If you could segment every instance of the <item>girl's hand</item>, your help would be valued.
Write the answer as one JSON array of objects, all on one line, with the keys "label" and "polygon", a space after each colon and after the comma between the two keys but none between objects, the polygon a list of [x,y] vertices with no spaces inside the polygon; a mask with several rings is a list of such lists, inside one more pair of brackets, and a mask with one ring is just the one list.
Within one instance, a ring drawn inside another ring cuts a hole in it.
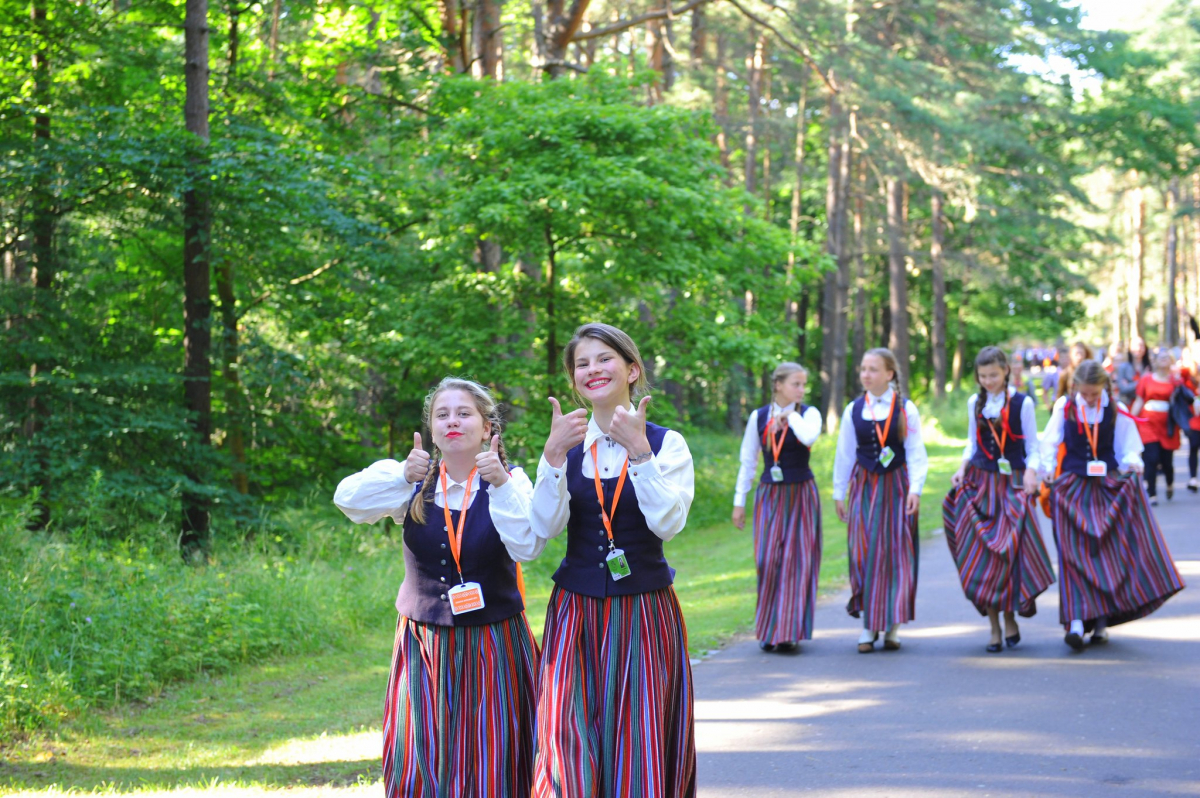
[{"label": "girl's hand", "polygon": [[419,431],[414,436],[414,446],[405,461],[404,477],[408,483],[414,484],[423,480],[429,472],[431,455],[422,448],[422,441]]},{"label": "girl's hand", "polygon": [[640,401],[635,412],[631,413],[626,407],[618,406],[614,411],[609,430],[610,437],[624,448],[630,457],[636,457],[645,453],[651,451],[646,434],[646,413],[645,409],[650,400],[651,396],[645,396]]},{"label": "girl's hand", "polygon": [[476,455],[476,466],[479,476],[493,486],[500,487],[508,481],[509,475],[499,457],[499,435],[492,435],[489,450]]},{"label": "girl's hand", "polygon": [[743,530],[745,526],[746,514],[744,507],[734,507],[732,514],[732,522],[735,527],[740,530]]},{"label": "girl's hand", "polygon": [[962,484],[965,472],[965,467],[961,467],[951,476],[951,483],[954,488],[959,488]]},{"label": "girl's hand", "polygon": [[907,495],[905,508],[907,515],[912,515],[918,512],[920,501],[920,496],[917,494],[911,494]]},{"label": "girl's hand", "polygon": [[1144,465],[1139,463],[1140,464],[1131,464],[1127,466],[1125,470],[1135,473],[1139,475],[1144,475]]},{"label": "girl's hand", "polygon": [[567,452],[584,441],[588,426],[587,411],[581,407],[564,415],[556,397],[548,397],[553,408],[551,430],[544,448],[543,455],[552,467],[559,468],[565,464]]},{"label": "girl's hand", "polygon": [[1024,473],[1023,482],[1024,489],[1027,494],[1032,496],[1037,494],[1040,486],[1040,480],[1038,475],[1033,468],[1027,468]]},{"label": "girl's hand", "polygon": [[844,523],[848,523],[848,516],[844,500],[836,500],[835,505],[837,517]]}]

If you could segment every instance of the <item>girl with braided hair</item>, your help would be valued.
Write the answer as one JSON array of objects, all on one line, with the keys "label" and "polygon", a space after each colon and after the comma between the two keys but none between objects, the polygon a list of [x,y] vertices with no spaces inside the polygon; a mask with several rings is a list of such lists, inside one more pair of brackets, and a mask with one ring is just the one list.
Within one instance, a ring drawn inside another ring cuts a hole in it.
[{"label": "girl with braided hair", "polygon": [[433,457],[422,448],[421,433],[414,433],[414,446],[405,462],[382,460],[340,482],[333,501],[353,522],[373,523],[388,515],[403,527],[405,574],[395,605],[399,614],[392,666],[385,698],[383,767],[386,796],[528,795],[531,791],[538,652],[525,616],[518,563],[534,559],[545,545],[531,533],[528,518],[533,485],[525,472],[506,463],[498,406],[486,388],[472,381],[447,377],[425,398],[423,422],[433,441]]},{"label": "girl with braided hair", "polygon": [[963,454],[963,464],[951,479],[953,487],[943,503],[943,519],[947,542],[958,569],[965,594],[981,614],[989,618],[992,634],[986,650],[993,654],[1003,650],[1000,613],[1004,614],[1003,642],[1012,648],[1021,641],[1015,614],[1031,618],[1036,612],[1036,598],[1054,581],[1053,570],[1038,527],[1032,496],[1038,492],[1037,463],[1038,451],[1034,400],[1009,384],[1010,372],[1004,352],[996,346],[982,348],[974,363],[979,392],[968,399],[968,442]]},{"label": "girl with braided hair", "polygon": [[842,416],[834,464],[833,491],[838,518],[848,525],[849,572],[852,595],[846,609],[854,618],[862,617],[863,627],[858,644],[859,653],[871,653],[880,631],[885,631],[884,650],[899,650],[899,626],[914,619],[919,550],[917,517],[920,497],[928,472],[928,458],[921,436],[919,412],[914,404],[900,395],[898,361],[888,348],[874,348],[862,355],[859,377],[865,393],[847,406]]},{"label": "girl with braided hair", "polygon": [[1040,441],[1039,469],[1045,479],[1051,474],[1059,444],[1066,444],[1059,477],[1049,483],[1051,516],[1058,551],[1060,619],[1066,630],[1065,643],[1077,651],[1084,649],[1084,633],[1090,629],[1092,645],[1108,642],[1108,627],[1147,616],[1183,587],[1142,483],[1142,443],[1135,422],[1116,397],[1110,377],[1099,362],[1085,359],[1075,370],[1071,394],[1057,400]]}]

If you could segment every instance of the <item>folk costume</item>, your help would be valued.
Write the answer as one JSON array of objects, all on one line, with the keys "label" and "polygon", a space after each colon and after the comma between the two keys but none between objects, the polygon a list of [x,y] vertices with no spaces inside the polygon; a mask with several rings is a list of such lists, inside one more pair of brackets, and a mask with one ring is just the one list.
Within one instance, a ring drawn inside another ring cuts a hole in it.
[{"label": "folk costume", "polygon": [[[529,532],[529,511],[532,483],[519,467],[502,486],[491,486],[474,472],[461,484],[434,470],[427,478],[435,480],[433,505],[425,505],[425,523],[417,522],[407,510],[423,486],[405,481],[404,463],[385,459],[340,482],[333,502],[355,523],[373,523],[388,515],[403,526],[404,578],[395,603],[399,617],[385,702],[383,771],[387,798],[528,795],[531,789],[538,652],[525,616],[516,563],[534,559],[545,545]],[[452,608],[464,584],[478,587],[484,606],[472,609],[470,601]]]},{"label": "folk costume", "polygon": [[601,430],[591,417],[583,443],[570,450],[562,468],[551,467],[543,455],[538,470],[531,509],[531,528],[542,541],[567,531],[567,553],[553,577],[556,585],[549,601],[543,644],[533,796],[694,796],[697,789],[692,676],[683,616],[672,585],[674,574],[663,554],[663,544],[684,529],[694,494],[694,468],[688,447],[679,433],[648,422],[646,432],[652,455],[646,463],[629,465],[626,449]]},{"label": "folk costume", "polygon": [[[744,507],[761,453],[764,467],[755,492],[753,526],[757,582],[756,637],[763,644],[771,646],[811,639],[822,550],[821,501],[810,465],[810,448],[820,434],[823,423],[817,408],[792,404],[781,407],[774,402],[751,412],[741,446],[734,507]],[[780,417],[786,420],[786,426],[777,430],[772,422]]]},{"label": "folk costume", "polygon": [[988,394],[982,408],[977,393],[968,399],[968,442],[963,452],[964,472],[960,487],[952,488],[943,503],[943,517],[946,539],[956,564],[965,595],[983,616],[989,609],[1031,617],[1036,613],[1036,597],[1055,581],[1052,566],[1038,527],[1034,500],[1023,491],[1024,470],[1037,467],[1038,451],[1034,399],[1010,387],[1007,392]]}]

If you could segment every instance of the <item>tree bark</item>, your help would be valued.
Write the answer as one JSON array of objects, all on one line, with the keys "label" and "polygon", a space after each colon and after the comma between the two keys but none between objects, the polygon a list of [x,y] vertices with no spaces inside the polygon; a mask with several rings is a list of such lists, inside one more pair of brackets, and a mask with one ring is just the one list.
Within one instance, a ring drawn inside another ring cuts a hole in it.
[{"label": "tree bark", "polygon": [[464,33],[460,29],[460,10],[458,0],[441,0],[440,8],[442,27],[442,45],[447,59],[446,64],[446,71],[453,74],[462,74],[466,68],[466,53],[462,45]]},{"label": "tree bark", "polygon": [[268,80],[271,81],[275,80],[278,65],[279,45],[279,29],[282,7],[282,0],[274,0],[272,8],[272,13],[269,40],[270,66],[268,70]]},{"label": "tree bark", "polygon": [[769,140],[772,79],[770,67],[764,68],[761,80],[762,86],[762,105],[759,142],[763,153],[762,182],[762,194],[764,205],[764,220],[770,222],[772,218],[771,148]]},{"label": "tree bark", "polygon": [[822,314],[823,340],[821,373],[823,385],[822,408],[827,430],[836,430],[845,393],[847,318],[849,271],[846,242],[846,221],[853,114],[846,116],[836,95],[830,95],[828,116],[830,131],[826,202],[827,228],[826,249],[838,266],[826,274]]},{"label": "tree bark", "polygon": [[501,27],[501,18],[502,0],[477,0],[473,17],[474,32],[473,41],[475,52],[472,62],[472,72],[478,78],[503,79],[503,39]]},{"label": "tree bark", "polygon": [[[198,141],[197,153],[189,163],[190,185],[184,196],[183,210],[184,232],[184,358],[185,404],[190,416],[194,443],[203,451],[211,445],[211,345],[210,248],[211,226],[208,192],[207,161],[202,152],[209,140],[209,80],[207,0],[186,0],[184,29],[185,35],[185,127]],[[185,489],[182,500],[181,554],[188,560],[205,558],[209,543],[209,512],[207,499],[194,490]],[[186,475],[193,485],[203,485],[206,480],[199,466],[192,466]],[[196,464],[201,458],[194,454],[189,460]]]},{"label": "tree bark", "polygon": [[1161,340],[1166,346],[1176,347],[1180,340],[1180,330],[1177,291],[1178,261],[1178,243],[1179,233],[1177,215],[1179,204],[1179,189],[1180,185],[1178,177],[1172,177],[1169,183],[1166,199],[1166,212],[1168,221],[1166,247],[1166,274],[1167,292],[1163,334]]},{"label": "tree bark", "polygon": [[744,183],[747,194],[754,195],[757,189],[757,131],[759,119],[766,43],[766,33],[758,35],[753,53],[746,59],[748,94],[748,108],[747,127],[744,142],[745,151],[744,174]]},{"label": "tree bark", "polygon": [[[806,114],[807,88],[809,72],[808,67],[804,66],[801,73],[800,93],[797,108],[797,128],[794,153],[795,183],[792,190],[789,223],[791,242],[793,248],[798,244],[800,223],[802,211],[802,195],[804,172],[804,154],[806,131]],[[787,284],[792,287],[796,261],[794,249],[788,252],[787,269]]]},{"label": "tree bark", "polygon": [[908,395],[909,344],[907,302],[906,263],[905,259],[903,222],[904,181],[890,175],[886,180],[890,289],[889,307],[891,319],[891,331],[889,337],[889,347],[896,357],[899,367],[897,378],[902,394]]},{"label": "tree bark", "polygon": [[727,67],[726,61],[727,53],[727,38],[723,31],[717,33],[717,45],[714,105],[715,118],[718,126],[717,143],[720,159],[726,175],[726,185],[730,184],[732,172],[726,128],[729,119],[728,102]]},{"label": "tree bark", "polygon": [[[1144,312],[1142,295],[1145,263],[1145,214],[1146,210],[1144,192],[1140,185],[1134,188],[1130,198],[1132,207],[1131,236],[1131,253],[1127,283],[1128,314],[1130,319],[1130,338],[1144,338]],[[1133,177],[1135,181],[1140,178],[1135,171]]]},{"label": "tree bark", "polygon": [[943,196],[939,190],[933,189],[931,201],[931,244],[930,249],[933,298],[933,313],[931,333],[931,341],[933,372],[933,395],[935,399],[944,398],[947,376],[945,269],[943,259],[944,233]]},{"label": "tree bark", "polygon": [[699,69],[703,62],[707,39],[707,27],[706,8],[703,4],[692,10],[691,25],[691,36],[690,47],[691,69],[695,70]]},{"label": "tree bark", "polygon": [[855,268],[854,297],[854,323],[850,361],[851,365],[860,363],[866,348],[866,333],[868,306],[868,283],[866,271],[864,211],[865,207],[866,171],[860,164],[858,170],[858,181],[859,187],[854,196],[853,229],[854,240],[853,247],[853,260]]}]

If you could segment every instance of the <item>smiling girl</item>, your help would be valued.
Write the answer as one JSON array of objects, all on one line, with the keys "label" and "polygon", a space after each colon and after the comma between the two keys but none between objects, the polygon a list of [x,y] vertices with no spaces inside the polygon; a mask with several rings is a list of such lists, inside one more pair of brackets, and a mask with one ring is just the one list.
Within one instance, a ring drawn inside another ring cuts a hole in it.
[{"label": "smiling girl", "polygon": [[1036,599],[1054,580],[1052,567],[1042,540],[1031,497],[1038,492],[1036,419],[1033,399],[1009,385],[1010,373],[1004,351],[992,345],[981,350],[974,363],[979,392],[968,399],[968,442],[963,454],[963,466],[951,477],[952,489],[942,505],[946,539],[955,561],[966,596],[991,623],[991,637],[985,650],[994,654],[1003,650],[999,613],[1004,613],[1004,642],[1011,648],[1021,641],[1014,614],[1031,618],[1036,612]]},{"label": "smiling girl", "polygon": [[871,653],[880,631],[885,631],[884,649],[899,650],[899,625],[914,619],[918,563],[917,515],[921,493],[928,471],[928,457],[921,437],[920,416],[914,404],[899,395],[897,360],[889,349],[869,349],[861,360],[859,376],[865,393],[847,406],[842,416],[834,465],[833,494],[839,519],[848,524],[849,572],[852,595],[846,610],[854,617],[864,620],[857,651]]},{"label": "smiling girl", "polygon": [[530,515],[532,530],[542,542],[567,530],[567,552],[556,573],[546,618],[537,720],[537,750],[534,766],[534,796],[694,796],[696,768],[692,680],[683,615],[672,586],[674,573],[663,556],[663,543],[683,530],[695,492],[692,457],[681,434],[645,421],[646,395],[635,407],[631,401],[646,389],[644,364],[636,346],[626,333],[604,323],[580,326],[564,352],[564,367],[576,394],[593,409],[591,419],[582,408],[563,415],[558,401],[552,397],[552,426],[539,464]]},{"label": "smiling girl", "polygon": [[1060,619],[1066,629],[1065,642],[1077,651],[1083,649],[1085,631],[1092,630],[1091,644],[1106,643],[1109,627],[1149,615],[1183,587],[1142,484],[1142,443],[1135,423],[1115,397],[1109,375],[1096,360],[1085,360],[1076,368],[1071,396],[1058,399],[1040,442],[1041,450],[1038,462],[1044,478],[1049,476],[1060,443],[1066,444],[1061,475],[1050,484],[1050,506],[1059,562]]},{"label": "smiling girl", "polygon": [[414,433],[414,446],[406,461],[382,460],[340,482],[333,501],[353,522],[374,523],[387,515],[403,526],[404,579],[395,603],[399,616],[385,703],[383,766],[386,796],[528,795],[531,788],[537,652],[525,615],[516,562],[533,560],[545,544],[530,533],[528,517],[532,484],[520,468],[508,468],[501,436],[501,416],[486,388],[467,380],[446,377],[425,399],[424,420],[434,444],[433,458],[422,447],[421,433]]},{"label": "smiling girl", "polygon": [[751,412],[742,442],[732,518],[733,525],[743,530],[746,518],[745,503],[761,453],[765,465],[755,493],[753,529],[757,580],[756,635],[763,651],[793,651],[798,641],[811,639],[822,546],[820,498],[809,463],[811,446],[820,435],[822,424],[819,410],[803,404],[808,372],[797,363],[784,362],[773,373],[773,402]]}]

